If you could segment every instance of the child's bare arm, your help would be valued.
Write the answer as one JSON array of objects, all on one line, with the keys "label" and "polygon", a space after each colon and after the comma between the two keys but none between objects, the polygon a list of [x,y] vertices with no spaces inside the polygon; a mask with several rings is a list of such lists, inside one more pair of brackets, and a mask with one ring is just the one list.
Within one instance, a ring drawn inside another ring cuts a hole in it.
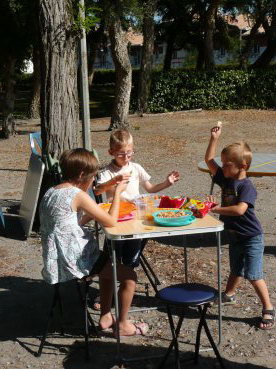
[{"label": "child's bare arm", "polygon": [[100,184],[97,184],[94,190],[94,194],[99,195],[109,190],[114,186],[121,182],[122,181],[126,181],[130,179],[131,174],[127,173],[119,175],[118,175],[114,177],[108,181]]},{"label": "child's bare arm", "polygon": [[214,159],[215,157],[217,146],[218,140],[221,133],[221,122],[218,122],[218,125],[212,128],[211,131],[211,135],[210,139],[205,155],[205,161],[212,175],[215,175],[217,171],[218,166]]},{"label": "child's bare arm", "polygon": [[80,225],[84,225],[88,223],[89,221],[93,220],[93,217],[89,216],[91,215],[84,214],[81,218],[80,222],[79,223]]},{"label": "child's bare arm", "polygon": [[172,185],[179,180],[180,176],[178,171],[171,171],[173,172],[169,173],[165,181],[161,183],[157,184],[152,184],[148,181],[147,181],[143,183],[143,186],[146,191],[150,193],[155,193],[167,188]]},{"label": "child's bare arm", "polygon": [[211,209],[211,212],[222,215],[229,216],[239,216],[243,215],[246,211],[248,207],[248,204],[244,202],[241,202],[236,205],[227,206],[225,207],[217,206]]},{"label": "child's bare arm", "polygon": [[118,217],[119,212],[120,200],[120,195],[125,189],[127,185],[126,181],[121,181],[116,187],[112,203],[108,213],[104,210],[92,199],[90,197],[87,193],[81,191],[77,194],[72,203],[72,208],[76,208],[78,211],[83,210],[87,215],[88,218],[94,219],[106,227],[111,227],[116,225]]}]

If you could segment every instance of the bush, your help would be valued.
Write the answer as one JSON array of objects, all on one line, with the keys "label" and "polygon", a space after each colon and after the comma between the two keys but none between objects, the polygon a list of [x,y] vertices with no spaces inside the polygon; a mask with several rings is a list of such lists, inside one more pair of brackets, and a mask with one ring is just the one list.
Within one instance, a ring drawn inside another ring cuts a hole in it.
[{"label": "bush", "polygon": [[[161,72],[153,72],[152,79],[151,93],[148,104],[149,111],[154,113],[172,111],[187,110],[199,108],[206,109],[225,109],[258,108],[263,109],[276,107],[276,69],[272,68],[261,71],[257,70],[244,71],[235,69],[229,70],[219,70],[212,72],[201,72],[190,70],[174,70],[165,73]],[[131,110],[135,110],[136,106],[137,86],[135,84],[132,96]]]}]

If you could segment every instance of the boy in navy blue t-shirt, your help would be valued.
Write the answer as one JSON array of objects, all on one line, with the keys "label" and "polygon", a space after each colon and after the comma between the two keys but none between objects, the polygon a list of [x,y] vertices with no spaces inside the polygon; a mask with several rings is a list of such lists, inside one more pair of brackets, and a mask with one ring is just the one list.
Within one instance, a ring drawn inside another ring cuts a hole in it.
[{"label": "boy in navy blue t-shirt", "polygon": [[263,278],[263,256],[264,248],[262,227],[254,212],[254,206],[257,195],[256,190],[252,183],[246,176],[246,172],[250,166],[252,158],[252,153],[247,143],[243,142],[239,142],[226,146],[221,153],[222,168],[218,166],[214,159],[218,140],[221,133],[221,123],[217,126],[212,128],[210,140],[205,156],[206,163],[213,177],[214,182],[220,186],[222,191],[222,204],[212,209],[213,212],[219,214],[221,219],[224,223],[229,236],[229,247],[230,273],[225,291],[222,295],[222,302],[225,304],[232,304],[236,302],[235,293],[243,278],[248,279],[253,286],[263,306],[261,321],[259,327],[262,329],[271,329],[275,323],[275,310],[270,300],[268,290],[265,282]]}]

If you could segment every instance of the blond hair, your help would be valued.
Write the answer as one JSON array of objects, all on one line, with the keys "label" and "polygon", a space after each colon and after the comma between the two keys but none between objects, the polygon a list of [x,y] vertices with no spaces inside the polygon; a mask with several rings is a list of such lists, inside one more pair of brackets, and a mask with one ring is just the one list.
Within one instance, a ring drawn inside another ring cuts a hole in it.
[{"label": "blond hair", "polygon": [[249,145],[244,141],[240,141],[235,143],[234,143],[227,146],[222,150],[221,154],[225,155],[229,161],[233,162],[238,165],[242,165],[246,164],[248,170],[250,166],[252,159],[252,152]]},{"label": "blond hair", "polygon": [[127,145],[133,144],[133,138],[129,131],[127,130],[117,130],[113,132],[112,131],[110,138],[110,149],[117,149]]},{"label": "blond hair", "polygon": [[62,176],[63,180],[74,181],[78,183],[82,183],[90,180],[97,172],[99,163],[95,156],[89,151],[83,148],[77,148],[75,149],[67,150],[61,155],[60,160],[60,167],[62,172]]}]

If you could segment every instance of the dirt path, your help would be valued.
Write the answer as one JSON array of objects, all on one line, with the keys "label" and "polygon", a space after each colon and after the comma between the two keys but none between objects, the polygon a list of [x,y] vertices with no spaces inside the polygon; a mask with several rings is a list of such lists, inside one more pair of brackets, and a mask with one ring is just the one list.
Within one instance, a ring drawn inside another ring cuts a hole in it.
[{"label": "dirt path", "polygon": [[[65,288],[65,324],[70,335],[63,338],[50,339],[40,359],[35,356],[45,324],[51,298],[51,290],[41,279],[40,271],[42,266],[41,249],[38,235],[34,234],[26,241],[0,237],[0,294],[1,298],[0,313],[1,328],[0,333],[1,342],[0,369],[46,368],[85,369],[108,369],[114,366],[113,356],[116,351],[116,342],[111,336],[91,341],[91,363],[85,363],[82,347],[83,340],[78,329],[82,321],[75,303],[74,286],[70,285]],[[173,167],[182,173],[182,181],[165,192],[170,195],[182,194],[201,197],[209,192],[210,182],[208,175],[197,170],[197,163],[203,159],[211,127],[219,120],[223,121],[223,134],[220,144],[221,149],[226,143],[245,138],[255,152],[275,152],[276,111],[225,111],[184,113],[130,118],[135,144],[135,160],[145,167],[152,176],[152,182],[160,182]],[[270,331],[263,331],[256,328],[261,309],[259,302],[249,284],[244,283],[238,293],[238,305],[224,308],[223,339],[220,350],[225,360],[226,367],[247,369],[276,368],[276,327]],[[38,122],[20,121],[18,125],[18,135],[0,142],[0,200],[3,205],[6,199],[17,205],[21,199],[30,152],[27,133],[39,129]],[[253,178],[259,194],[256,209],[265,231],[265,275],[273,302],[276,306],[276,248],[275,244],[276,202],[276,177]],[[135,320],[146,320],[150,326],[149,336],[142,338],[124,339],[122,346],[126,355],[132,356],[136,353],[148,355],[164,354],[170,338],[168,323],[163,308],[130,315]],[[147,257],[157,272],[163,285],[183,280],[183,250],[179,239],[167,239],[159,242],[150,241],[146,251]],[[216,251],[213,238],[198,237],[187,240],[188,244],[198,246],[188,250],[190,279],[216,285]],[[109,118],[91,121],[91,139],[103,163],[109,160],[107,149],[109,134],[106,130],[109,124]],[[184,358],[190,356],[193,348],[196,323],[194,312],[190,311],[186,324],[181,334]],[[145,276],[139,269],[139,279],[142,283],[138,285],[135,305],[155,307],[157,303],[150,288],[150,298],[145,296]],[[201,352],[198,369],[218,367],[213,352]],[[223,245],[222,266],[223,285],[229,270],[227,245]],[[141,363],[133,362],[128,367],[133,369],[144,368],[157,368],[158,360],[149,360]],[[210,326],[217,334],[216,310],[214,306],[210,311]],[[98,284],[91,286],[91,295],[96,292]],[[172,358],[165,368],[173,368]],[[97,313],[92,315],[97,322]],[[187,363],[187,368],[195,367]],[[204,336],[203,345],[207,342]]]}]

